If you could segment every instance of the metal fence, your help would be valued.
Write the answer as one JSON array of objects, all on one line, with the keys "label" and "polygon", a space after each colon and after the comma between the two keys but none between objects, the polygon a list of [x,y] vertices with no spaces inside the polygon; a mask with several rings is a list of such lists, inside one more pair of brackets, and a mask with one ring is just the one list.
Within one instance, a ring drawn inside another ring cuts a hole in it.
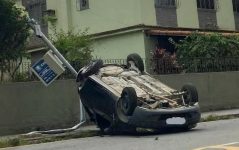
[{"label": "metal fence", "polygon": [[[214,72],[237,71],[239,71],[239,58],[237,57],[232,57],[228,58],[218,58],[214,59],[206,58],[191,58],[183,61],[179,61],[167,59],[144,59],[145,65],[146,68],[149,73],[158,75],[163,74],[170,74],[189,73],[193,73]],[[15,80],[18,81],[26,81],[37,80],[37,79],[30,70],[31,63],[25,62],[20,67],[17,72]],[[126,60],[124,59],[105,59],[103,60],[104,64],[117,64],[126,65]],[[72,65],[77,71],[85,65],[87,64],[87,61],[77,61],[75,62],[71,62]],[[66,70],[64,74],[59,77],[59,79],[71,79],[75,77],[71,75],[70,71]]]},{"label": "metal fence", "polygon": [[191,59],[188,61],[181,62],[182,65],[183,63],[183,67],[186,72],[192,73],[209,72],[217,72],[234,71],[239,71],[239,58],[237,57],[229,57],[227,58],[218,58],[214,59],[208,58],[197,58]]},{"label": "metal fence", "polygon": [[235,71],[239,71],[239,58],[237,57],[228,57],[226,58],[187,58],[189,59],[183,61],[179,61],[167,59],[155,59],[151,61],[151,63],[153,66],[153,72],[157,74],[168,74],[183,73],[181,72],[188,73],[195,73],[212,72],[216,72]]}]

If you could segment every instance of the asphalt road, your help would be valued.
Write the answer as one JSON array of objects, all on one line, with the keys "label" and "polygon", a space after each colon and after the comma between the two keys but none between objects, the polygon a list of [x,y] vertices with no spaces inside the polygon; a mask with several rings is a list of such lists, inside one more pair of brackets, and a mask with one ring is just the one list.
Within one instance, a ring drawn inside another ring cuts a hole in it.
[{"label": "asphalt road", "polygon": [[133,136],[112,136],[96,137],[77,139],[41,144],[25,146],[13,148],[8,148],[3,150],[157,150],[193,150],[202,147],[232,143],[239,146],[239,143],[234,143],[239,141],[239,119],[233,119],[231,120],[214,121],[212,122],[200,123],[196,129],[187,132],[171,133],[163,133],[155,135]]}]

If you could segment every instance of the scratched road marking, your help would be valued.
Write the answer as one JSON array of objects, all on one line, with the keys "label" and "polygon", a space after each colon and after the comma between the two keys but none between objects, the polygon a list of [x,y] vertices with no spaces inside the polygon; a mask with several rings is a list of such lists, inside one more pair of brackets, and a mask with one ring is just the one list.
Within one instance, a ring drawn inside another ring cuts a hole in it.
[{"label": "scratched road marking", "polygon": [[210,146],[194,149],[195,150],[239,150],[239,142],[235,142],[231,143],[224,144],[220,145]]}]

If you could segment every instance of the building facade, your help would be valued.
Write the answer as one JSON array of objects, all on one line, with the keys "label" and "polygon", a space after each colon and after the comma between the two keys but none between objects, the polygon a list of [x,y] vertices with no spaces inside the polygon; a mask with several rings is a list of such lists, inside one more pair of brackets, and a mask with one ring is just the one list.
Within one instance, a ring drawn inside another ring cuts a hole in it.
[{"label": "building facade", "polygon": [[[47,9],[51,9],[55,10],[58,21],[58,27],[63,29],[72,28],[81,28],[79,29],[90,28],[89,33],[97,33],[117,29],[140,24],[165,27],[173,27],[203,29],[238,30],[237,24],[238,20],[238,0],[123,0],[119,1],[115,0],[103,0],[99,1],[95,0],[47,0]],[[82,7],[83,4],[87,6]]]},{"label": "building facade", "polygon": [[[30,18],[34,18],[41,26],[41,29],[43,33],[47,35],[48,33],[48,25],[45,21],[44,23],[44,16],[47,9],[46,4],[46,0],[21,0],[23,5],[28,13]],[[33,34],[30,38],[28,43],[27,48],[28,51],[31,55],[31,62],[33,63],[39,59],[45,53],[47,49],[46,46],[41,39],[40,39]]]},{"label": "building facade", "polygon": [[[46,0],[46,11],[54,12],[50,14],[56,18],[56,27],[58,30],[62,29],[66,31],[71,29],[78,30],[83,30],[88,29],[89,34],[93,35],[94,39],[94,56],[98,58],[107,59],[125,59],[128,54],[135,52],[140,54],[144,58],[149,58],[156,45],[160,44],[170,50],[173,46],[168,43],[168,38],[172,37],[178,39],[183,38],[191,32],[196,30],[205,31],[228,32],[237,32],[239,29],[239,0],[119,0],[50,0]],[[35,2],[44,0],[30,0]],[[47,31],[51,34],[51,29]]]}]

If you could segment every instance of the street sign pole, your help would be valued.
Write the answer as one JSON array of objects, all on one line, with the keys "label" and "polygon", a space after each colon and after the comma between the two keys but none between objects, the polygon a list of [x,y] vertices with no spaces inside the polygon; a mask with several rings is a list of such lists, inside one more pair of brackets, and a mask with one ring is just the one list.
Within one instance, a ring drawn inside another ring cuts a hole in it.
[{"label": "street sign pole", "polygon": [[71,72],[76,78],[77,76],[77,72],[71,65],[61,54],[55,47],[47,38],[43,33],[41,37],[44,42],[46,42],[46,43],[53,52],[61,61]]},{"label": "street sign pole", "polygon": [[[48,39],[42,32],[39,24],[33,19],[30,19],[29,17],[28,23],[34,31],[36,35],[44,41],[53,52],[63,64],[67,68],[68,68],[75,77],[77,77],[77,72],[71,65],[61,54],[56,48]],[[52,133],[59,133],[72,131],[78,129],[85,121],[85,114],[84,110],[83,105],[80,99],[79,98],[80,110],[80,123],[76,124],[74,127],[65,129],[57,129],[46,131],[36,131],[28,133],[28,134],[43,133],[47,134]]]},{"label": "street sign pole", "polygon": [[41,38],[49,47],[53,52],[71,72],[76,78],[77,76],[77,72],[71,65],[62,55],[56,48],[48,39],[42,32],[40,26],[34,19],[30,19],[29,22],[32,28],[35,32],[37,36]]}]

